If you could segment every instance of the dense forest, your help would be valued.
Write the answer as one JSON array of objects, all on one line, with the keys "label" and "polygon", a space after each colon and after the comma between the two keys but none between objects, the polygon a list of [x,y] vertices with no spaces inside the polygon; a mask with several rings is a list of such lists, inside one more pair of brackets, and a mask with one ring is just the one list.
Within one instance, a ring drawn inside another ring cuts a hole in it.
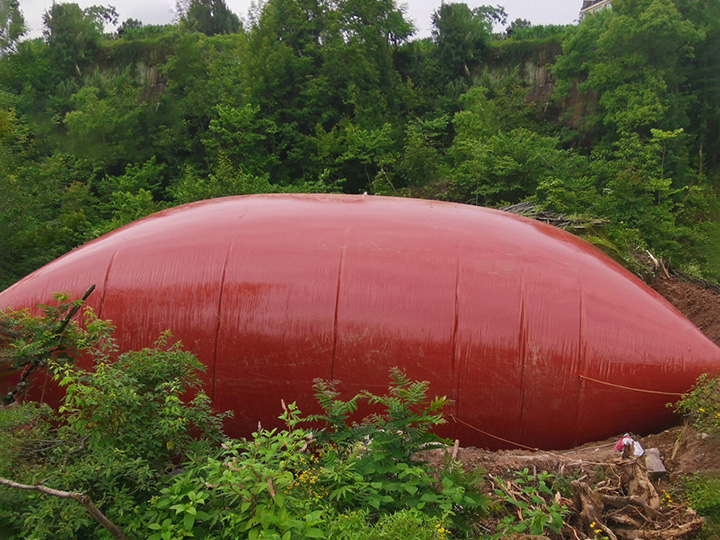
[{"label": "dense forest", "polygon": [[614,0],[612,9],[587,18],[575,27],[534,26],[522,19],[509,23],[502,6],[471,9],[463,3],[445,3],[432,15],[432,37],[414,40],[413,27],[394,0],[265,0],[243,19],[229,11],[223,0],[186,0],[178,4],[176,24],[151,27],[131,18],[119,24],[114,7],[55,4],[44,16],[43,38],[23,40],[23,19],[16,0],[9,0],[0,18],[0,289],[74,247],[133,220],[169,206],[225,195],[274,192],[336,192],[419,197],[498,207],[527,201],[536,211],[563,214],[573,229],[631,267],[632,254],[648,251],[686,272],[716,280],[720,273],[720,0]]}]

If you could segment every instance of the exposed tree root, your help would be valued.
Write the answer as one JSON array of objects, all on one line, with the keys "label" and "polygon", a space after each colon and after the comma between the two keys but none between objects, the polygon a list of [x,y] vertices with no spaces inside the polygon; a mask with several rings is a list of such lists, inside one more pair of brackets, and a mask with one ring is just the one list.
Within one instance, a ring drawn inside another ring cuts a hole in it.
[{"label": "exposed tree root", "polygon": [[566,537],[585,539],[606,536],[611,540],[664,540],[693,538],[702,528],[704,520],[691,510],[682,506],[668,504],[664,506],[656,489],[650,481],[644,468],[638,462],[631,460],[624,460],[615,464],[609,464],[608,473],[615,476],[593,487],[586,481],[578,480],[571,483],[574,496],[575,519],[569,519]]}]

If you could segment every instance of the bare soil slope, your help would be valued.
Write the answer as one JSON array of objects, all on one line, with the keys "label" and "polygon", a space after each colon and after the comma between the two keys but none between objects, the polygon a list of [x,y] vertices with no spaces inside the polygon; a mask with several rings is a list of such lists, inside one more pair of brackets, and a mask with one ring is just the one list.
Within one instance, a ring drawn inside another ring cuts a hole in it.
[{"label": "bare soil slope", "polygon": [[658,273],[651,286],[680,311],[713,341],[720,346],[720,295],[715,290],[677,279],[669,278],[661,273]]}]

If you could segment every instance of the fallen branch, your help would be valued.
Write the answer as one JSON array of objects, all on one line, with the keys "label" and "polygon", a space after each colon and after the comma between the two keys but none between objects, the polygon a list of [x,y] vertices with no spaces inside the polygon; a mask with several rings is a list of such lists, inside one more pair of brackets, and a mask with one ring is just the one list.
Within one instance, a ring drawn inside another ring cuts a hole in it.
[{"label": "fallen branch", "polygon": [[72,499],[84,506],[95,520],[107,530],[108,530],[113,537],[119,540],[130,540],[123,531],[109,520],[94,504],[88,495],[81,493],[64,491],[50,488],[41,484],[37,485],[30,485],[18,483],[0,477],[0,485],[22,490],[38,491],[38,492],[61,498]]},{"label": "fallen branch", "polygon": [[621,508],[626,507],[629,505],[633,505],[641,507],[650,516],[654,515],[655,511],[642,497],[636,496],[622,496],[602,494],[600,496],[603,503],[616,508]]},{"label": "fallen branch", "polygon": [[643,529],[618,531],[618,536],[625,539],[630,540],[641,538],[647,540],[662,540],[682,538],[692,534],[696,534],[703,526],[704,519],[700,517],[695,517],[692,521],[677,527],[660,530],[651,530]]}]

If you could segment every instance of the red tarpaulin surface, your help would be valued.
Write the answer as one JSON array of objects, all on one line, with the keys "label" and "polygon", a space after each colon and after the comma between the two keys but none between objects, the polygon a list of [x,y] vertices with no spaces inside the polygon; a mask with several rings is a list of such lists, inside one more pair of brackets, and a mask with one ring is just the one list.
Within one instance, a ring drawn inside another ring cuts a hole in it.
[{"label": "red tarpaulin surface", "polygon": [[511,446],[495,437],[535,447],[561,448],[631,430],[641,432],[658,428],[672,417],[665,404],[676,399],[669,394],[686,391],[701,372],[720,372],[720,349],[663,299],[592,246],[567,233],[538,222],[492,210],[458,204],[367,196],[313,195],[257,195],[200,202],[161,212],[104,236],[47,265],[0,294],[0,308],[20,308],[48,302],[53,292],[68,291],[77,299],[94,283],[97,288],[88,301],[102,319],[112,319],[122,351],[148,346],[167,328],[207,365],[206,388],[218,409],[236,411],[227,426],[230,435],[246,435],[258,427],[276,425],[281,401],[297,401],[304,412],[316,411],[311,389],[314,378],[339,379],[348,395],[361,389],[384,392],[391,366],[403,367],[410,378],[431,381],[431,394],[452,397],[451,419],[441,434],[460,439],[462,445]]}]

